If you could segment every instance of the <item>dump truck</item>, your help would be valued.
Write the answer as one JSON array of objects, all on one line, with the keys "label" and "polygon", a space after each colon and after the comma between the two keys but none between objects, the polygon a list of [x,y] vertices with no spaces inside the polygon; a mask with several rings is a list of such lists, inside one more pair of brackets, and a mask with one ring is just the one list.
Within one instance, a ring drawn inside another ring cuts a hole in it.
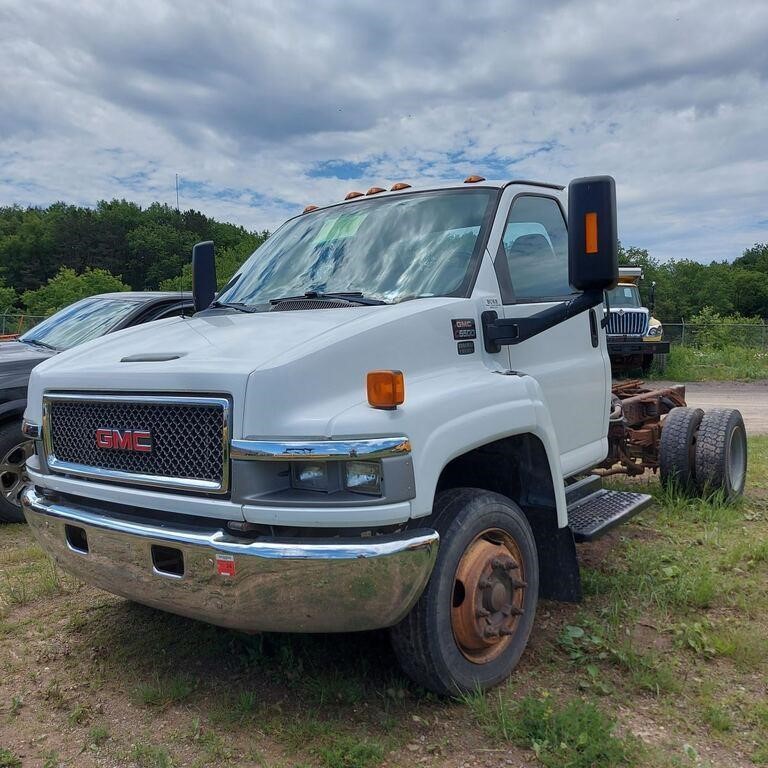
[{"label": "dump truck", "polygon": [[662,369],[666,366],[666,357],[670,348],[669,342],[663,340],[663,327],[660,321],[652,315],[655,304],[655,282],[650,285],[647,306],[645,306],[640,294],[640,285],[643,278],[642,267],[619,267],[618,285],[606,293],[607,332],[609,356],[615,371],[624,371],[634,368],[641,368],[644,374],[649,372],[654,362]]},{"label": "dump truck", "polygon": [[62,569],[91,584],[139,603],[244,632],[347,632],[386,629],[403,670],[417,683],[442,695],[495,686],[511,673],[526,647],[540,598],[577,602],[582,594],[576,543],[593,540],[650,504],[649,494],[603,489],[601,475],[654,473],[683,490],[738,498],[744,487],[748,450],[739,411],[688,409],[682,387],[652,390],[630,381],[613,391],[604,320],[604,293],[618,281],[615,183],[611,177],[577,178],[568,187],[530,181],[493,182],[474,175],[464,181],[415,188],[404,182],[352,192],[339,202],[307,208],[284,224],[250,257],[217,295],[213,242],[195,245],[191,265],[196,314],[119,332],[48,359],[32,371],[23,430],[36,446],[26,465],[31,485],[23,494],[23,509],[33,534]]}]

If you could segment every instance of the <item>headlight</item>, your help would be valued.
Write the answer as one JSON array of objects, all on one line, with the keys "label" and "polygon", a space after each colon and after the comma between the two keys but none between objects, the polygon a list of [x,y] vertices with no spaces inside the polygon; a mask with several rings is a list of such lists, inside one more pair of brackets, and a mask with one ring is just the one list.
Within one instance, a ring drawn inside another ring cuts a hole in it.
[{"label": "headlight", "polygon": [[380,462],[357,461],[345,462],[345,475],[344,484],[346,489],[353,492],[374,495],[381,495],[382,475],[382,468]]},{"label": "headlight", "polygon": [[329,489],[328,466],[327,462],[295,462],[291,464],[291,483],[294,488],[301,489],[327,492]]},{"label": "headlight", "polygon": [[663,329],[662,325],[656,325],[658,326],[654,326],[649,329],[649,336],[661,336],[662,334]]}]

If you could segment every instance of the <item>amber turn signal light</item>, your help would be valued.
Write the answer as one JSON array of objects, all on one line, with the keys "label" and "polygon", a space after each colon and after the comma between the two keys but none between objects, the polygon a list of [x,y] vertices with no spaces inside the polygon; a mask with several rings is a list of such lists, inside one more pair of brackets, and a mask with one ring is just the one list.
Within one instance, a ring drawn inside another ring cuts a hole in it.
[{"label": "amber turn signal light", "polygon": [[397,370],[377,370],[368,372],[367,377],[367,394],[369,404],[375,408],[392,410],[404,403],[405,395],[404,376],[402,372]]},{"label": "amber turn signal light", "polygon": [[598,237],[597,216],[597,212],[589,212],[585,214],[585,252],[588,254],[594,254],[598,253]]},{"label": "amber turn signal light", "polygon": [[347,193],[344,199],[347,200],[362,196],[364,195],[364,193],[357,191],[349,191],[351,192]]},{"label": "amber turn signal light", "polygon": [[487,180],[483,177],[478,175],[469,175],[464,181],[464,183],[476,183],[481,182]]},{"label": "amber turn signal light", "polygon": [[376,187],[374,186],[369,189],[366,193],[366,195],[372,195],[387,191],[384,188],[380,187]]},{"label": "amber turn signal light", "polygon": [[303,213],[306,213],[305,214],[318,209],[318,206],[314,205],[308,205],[304,208]]},{"label": "amber turn signal light", "polygon": [[397,182],[392,186],[390,191],[398,191],[406,189],[411,188],[410,184],[403,182]]}]

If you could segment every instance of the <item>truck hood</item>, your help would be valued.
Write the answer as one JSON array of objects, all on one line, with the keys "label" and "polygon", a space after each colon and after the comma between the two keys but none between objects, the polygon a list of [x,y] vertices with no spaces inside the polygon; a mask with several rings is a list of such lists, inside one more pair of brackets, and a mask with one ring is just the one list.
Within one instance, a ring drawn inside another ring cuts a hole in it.
[{"label": "truck hood", "polygon": [[[462,311],[451,307],[465,304],[467,300],[451,298],[427,298],[392,305],[255,313],[223,311],[207,313],[190,318],[173,318],[119,331],[64,352],[36,367],[30,380],[27,415],[34,420],[41,418],[43,391],[161,392],[223,394],[232,396],[236,433],[246,398],[246,388],[251,377],[270,381],[271,386],[286,389],[286,383],[305,376],[307,362],[312,361],[314,387],[325,386],[316,379],[319,370],[330,388],[333,370],[347,356],[374,344],[380,348],[381,330],[389,329],[389,345],[398,350],[398,356],[387,352],[386,357],[418,356],[404,344],[392,344],[392,339],[401,338],[405,343],[405,333],[418,325],[410,321],[413,316],[433,313],[448,318],[439,322],[439,333],[446,343],[454,344],[449,316]],[[326,351],[342,342],[346,343],[331,356]],[[260,372],[279,369],[280,375],[275,378]],[[425,326],[431,334],[438,330],[428,321]],[[355,374],[355,387],[361,386],[361,380]]]},{"label": "truck hood", "polygon": [[36,365],[56,354],[55,350],[49,350],[29,344],[13,340],[15,341],[0,342],[0,372],[7,372],[21,370],[29,371]]},{"label": "truck hood", "polygon": [[135,377],[145,372],[155,376],[170,372],[188,372],[201,373],[209,370],[221,373],[223,365],[229,373],[249,374],[285,352],[287,348],[311,343],[341,327],[355,325],[380,307],[351,308],[292,312],[236,313],[226,311],[188,318],[175,318],[126,329],[95,340],[63,353],[43,368],[48,377],[77,377],[80,386],[92,375],[109,374],[112,388],[120,380],[116,368],[123,374]]}]

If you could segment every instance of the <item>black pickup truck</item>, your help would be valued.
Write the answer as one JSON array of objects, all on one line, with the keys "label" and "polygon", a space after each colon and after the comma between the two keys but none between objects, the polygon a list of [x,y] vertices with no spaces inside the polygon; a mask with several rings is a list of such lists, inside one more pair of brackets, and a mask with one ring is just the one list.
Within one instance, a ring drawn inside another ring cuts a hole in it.
[{"label": "black pickup truck", "polygon": [[23,435],[21,429],[23,413],[26,406],[28,380],[32,369],[41,362],[58,353],[111,332],[155,320],[194,313],[191,294],[175,292],[121,292],[93,296],[74,303],[48,318],[17,339],[0,343],[0,522],[23,522],[19,496],[26,482],[24,466],[34,444]]}]

